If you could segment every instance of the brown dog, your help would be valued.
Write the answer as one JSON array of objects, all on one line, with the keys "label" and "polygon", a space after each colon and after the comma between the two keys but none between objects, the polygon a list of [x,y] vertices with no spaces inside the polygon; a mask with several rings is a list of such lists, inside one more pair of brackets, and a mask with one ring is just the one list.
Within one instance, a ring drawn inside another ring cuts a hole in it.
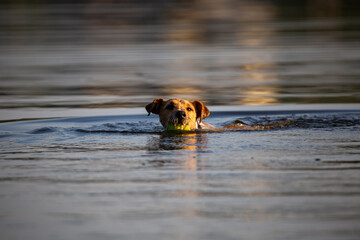
[{"label": "brown dog", "polygon": [[162,98],[156,98],[153,102],[149,104],[145,107],[148,113],[158,114],[160,119],[161,124],[166,128],[168,124],[176,125],[180,124],[184,126],[189,126],[191,130],[202,129],[209,129],[214,128],[212,125],[202,122],[202,120],[209,116],[210,112],[206,106],[202,102],[198,101],[190,102],[186,100],[178,99],[171,99],[166,101]]},{"label": "brown dog", "polygon": [[145,107],[149,115],[152,113],[159,115],[160,121],[162,125],[166,128],[170,124],[176,126],[176,125],[189,126],[190,130],[203,129],[214,131],[242,130],[264,130],[277,129],[294,124],[291,120],[281,121],[282,122],[267,123],[263,125],[259,125],[251,126],[244,124],[240,122],[222,127],[221,128],[217,128],[209,124],[201,121],[210,115],[210,112],[206,106],[202,102],[198,101],[190,102],[186,100],[178,99],[171,99],[166,101],[162,98],[156,98],[153,102],[149,104]]}]

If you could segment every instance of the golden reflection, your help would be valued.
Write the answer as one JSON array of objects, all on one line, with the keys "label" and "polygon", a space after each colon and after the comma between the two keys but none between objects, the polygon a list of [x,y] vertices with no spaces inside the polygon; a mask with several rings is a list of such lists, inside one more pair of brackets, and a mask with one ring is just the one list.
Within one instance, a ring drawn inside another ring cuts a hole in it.
[{"label": "golden reflection", "polygon": [[247,71],[251,71],[260,70],[265,68],[269,68],[277,66],[276,65],[276,64],[272,62],[258,62],[256,63],[246,64],[242,66],[242,69]]},{"label": "golden reflection", "polygon": [[[196,87],[186,85],[186,82],[190,83],[191,82],[195,82],[197,81],[193,79],[173,78],[175,79],[170,79],[170,82],[174,83],[178,83],[179,85],[172,85],[164,86],[162,90],[164,95],[171,97],[177,97],[181,96],[181,98],[194,98],[194,96],[199,96],[203,94],[202,90]],[[179,83],[183,84],[185,85],[180,85],[181,84]]]},{"label": "golden reflection", "polygon": [[277,76],[274,76],[274,71],[270,76],[267,72],[267,70],[272,68],[276,68],[276,64],[274,62],[261,62],[243,65],[242,68],[243,71],[247,72],[247,74],[242,75],[239,80],[246,79],[253,82],[253,84],[249,85],[245,88],[239,88],[241,98],[236,102],[243,105],[264,105],[280,103],[277,97],[280,89],[277,83],[279,80]]},{"label": "golden reflection", "polygon": [[[151,140],[152,150],[174,150],[179,151],[178,154],[173,156],[174,160],[169,160],[169,164],[175,164],[177,169],[181,172],[173,183],[178,190],[173,193],[173,196],[177,198],[196,198],[200,196],[198,179],[198,173],[202,168],[199,163],[200,159],[199,160],[200,155],[199,151],[203,151],[207,141],[204,134],[198,133],[175,133],[169,132],[159,136],[159,138]],[[198,215],[196,203],[190,202],[185,202],[183,208],[178,213],[180,216],[193,217]],[[162,164],[158,165],[156,160],[152,162],[157,166],[163,166]]]},{"label": "golden reflection", "polygon": [[181,29],[174,31],[169,31],[168,34],[167,39],[168,37],[168,41],[173,42],[190,42],[195,40],[193,39],[201,39],[201,34],[195,29],[187,28],[185,29]]},{"label": "golden reflection", "polygon": [[185,155],[184,162],[182,166],[183,169],[187,171],[191,171],[195,173],[196,176],[196,173],[198,164],[197,163],[197,155],[196,151],[197,151],[199,147],[198,144],[199,139],[197,137],[195,133],[190,133],[192,134],[188,134],[185,138],[182,138],[181,143],[182,147],[180,148],[183,150],[191,151],[191,153]]},{"label": "golden reflection", "polygon": [[240,101],[241,101],[241,104],[246,105],[262,105],[275,104],[279,102],[277,98],[273,97],[276,93],[277,93],[278,89],[277,87],[266,86],[265,88],[259,89],[255,88],[251,88],[242,92],[243,96]]},{"label": "golden reflection", "polygon": [[[192,7],[184,11],[181,9],[174,9],[168,13],[167,23],[173,27],[167,31],[167,41],[170,42],[186,41],[194,43],[209,42],[216,41],[217,38],[222,37],[232,45],[239,46],[233,51],[239,51],[251,49],[266,48],[270,47],[275,48],[272,43],[278,34],[276,26],[268,23],[276,20],[276,8],[274,4],[270,2],[263,2],[259,4],[244,0],[236,1],[212,1],[198,0],[192,2]],[[269,54],[260,57],[251,55],[242,57],[241,61],[245,60],[245,64],[239,69],[237,69],[238,77],[234,77],[234,79],[223,83],[221,77],[217,80],[218,90],[216,90],[219,95],[223,94],[224,89],[231,87],[229,102],[226,104],[259,105],[274,104],[280,102],[277,98],[279,78],[273,70],[276,66],[277,58],[270,51]],[[214,86],[214,83],[209,81],[212,77],[209,71],[209,77],[204,79],[180,78],[169,78],[170,85],[163,88],[164,92],[170,96],[196,97],[209,95],[212,89],[207,86]],[[184,71],[192,72],[193,69],[198,70],[190,61],[178,62],[170,66],[171,70]],[[198,66],[208,66],[211,59],[205,57],[202,59],[198,59]],[[181,56],[183,49],[173,52],[177,56]],[[221,71],[225,71],[226,65],[217,66]],[[248,89],[238,88],[239,84],[241,86],[246,85]],[[216,104],[220,103],[218,99],[211,99]],[[220,29],[223,27],[226,34],[221,34]],[[205,88],[199,88],[193,85],[194,83]],[[213,61],[211,64],[219,64],[220,62]],[[236,64],[236,58],[234,58],[234,64]],[[227,23],[223,25],[217,23]],[[230,97],[232,93],[235,97]],[[231,26],[231,30],[227,28]]]},{"label": "golden reflection", "polygon": [[[152,162],[155,167],[166,167],[167,164],[173,170],[176,166],[176,178],[168,183],[172,185],[177,190],[171,193],[174,198],[181,199],[187,199],[190,201],[181,201],[181,208],[175,213],[182,217],[191,218],[199,216],[199,199],[203,198],[205,194],[200,191],[202,184],[200,174],[203,169],[203,164],[201,164],[201,157],[204,156],[203,152],[207,143],[206,135],[197,133],[182,134],[170,133],[164,133],[163,135],[150,139],[149,144],[151,144],[151,151],[165,150],[170,151],[176,151],[169,160],[164,165],[164,161],[158,160],[161,164],[157,164],[157,159]],[[251,177],[249,178],[239,177],[237,178],[232,178],[231,182],[223,187],[231,187],[235,192],[224,192],[225,195],[235,199],[238,198],[258,198],[272,196],[271,190],[273,185],[261,177]],[[232,216],[237,217],[249,222],[258,221],[267,221],[274,218],[273,214],[265,212],[261,205],[248,203],[239,203],[238,210],[230,213]],[[262,169],[267,168],[267,164],[251,159],[246,160],[242,158],[243,165],[251,169]],[[228,209],[224,209],[226,212]],[[194,199],[194,201],[189,200]]]},{"label": "golden reflection", "polygon": [[[179,168],[185,171],[177,180],[177,185],[181,185],[181,190],[174,192],[174,196],[180,198],[195,198],[199,197],[200,193],[198,191],[198,168],[199,154],[195,151],[201,150],[205,140],[203,135],[199,135],[194,133],[188,135],[184,138],[181,138],[181,142],[182,150],[189,151],[189,153],[185,153],[183,162]],[[182,216],[191,217],[198,216],[198,212],[197,207],[195,203],[187,203],[182,210],[178,214]]]},{"label": "golden reflection", "polygon": [[[277,67],[277,61],[276,56],[271,55],[267,55],[261,58],[248,57],[248,63],[243,65],[239,77],[238,81],[252,81],[246,88],[240,88],[240,96],[242,97],[235,102],[244,105],[265,105],[278,103],[280,101],[274,96],[277,96],[279,89],[278,84],[279,78],[276,76],[274,71],[271,71],[271,75],[269,75],[269,70]],[[267,23],[273,22],[276,17],[276,12],[272,3],[266,3],[262,4],[256,4],[251,6],[248,13],[251,18],[259,20],[250,24],[242,24],[240,30],[236,31],[238,35],[238,42],[246,48],[252,48],[257,47],[266,48],[278,33],[274,26]]]}]

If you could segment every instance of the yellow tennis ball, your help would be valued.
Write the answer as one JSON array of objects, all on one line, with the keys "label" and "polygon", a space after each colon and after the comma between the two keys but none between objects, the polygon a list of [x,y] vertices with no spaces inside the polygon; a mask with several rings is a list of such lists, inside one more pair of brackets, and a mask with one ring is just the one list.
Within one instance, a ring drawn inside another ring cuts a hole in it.
[{"label": "yellow tennis ball", "polygon": [[180,131],[189,131],[191,130],[189,125],[185,125],[177,124],[179,125],[168,124],[165,129],[167,131],[175,130]]},{"label": "yellow tennis ball", "polygon": [[184,125],[186,126],[183,126],[182,130],[186,131],[190,131],[191,130],[189,125]]}]

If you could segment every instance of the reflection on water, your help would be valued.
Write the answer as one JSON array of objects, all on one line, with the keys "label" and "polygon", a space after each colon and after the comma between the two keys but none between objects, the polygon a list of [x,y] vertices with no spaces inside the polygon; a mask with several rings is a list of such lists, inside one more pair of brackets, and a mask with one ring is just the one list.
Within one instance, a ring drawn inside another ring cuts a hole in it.
[{"label": "reflection on water", "polygon": [[102,4],[98,1],[86,1],[79,4],[25,4],[11,3],[0,6],[0,108],[45,107],[116,107],[141,106],[158,96],[169,97],[178,96],[194,99],[201,99],[212,105],[259,105],[279,103],[359,103],[360,51],[360,18],[356,10],[360,3],[337,0],[300,3],[277,0],[271,1],[193,0],[185,1],[148,2],[143,1]]},{"label": "reflection on water", "polygon": [[[0,4],[0,119],[17,121],[0,123],[0,231],[3,239],[144,239],[148,240],[171,239],[303,239],[357,239],[359,235],[360,208],[359,171],[360,148],[359,133],[359,110],[340,111],[359,106],[345,103],[360,103],[360,30],[359,1],[335,0],[290,1],[282,0],[223,0],[113,1],[85,0],[78,3],[70,1],[11,1]],[[156,116],[146,117],[144,106],[157,97],[178,97],[202,100],[209,105],[263,105],[290,103],[320,103],[317,108],[331,108],[321,103],[340,103],[333,112],[309,110],[294,111],[295,105],[281,106],[277,112],[268,111],[272,106],[258,112],[239,110],[232,112],[223,106],[216,109],[227,112],[213,112],[208,122],[219,127],[237,122],[260,126],[273,126],[264,131],[195,132],[184,134],[165,134]],[[22,118],[77,115],[81,112],[92,117],[18,121]],[[96,113],[122,106],[122,114],[139,114],[118,116],[120,110],[115,109],[111,116],[101,117]],[[277,122],[290,122],[285,126],[270,125]],[[142,107],[144,114],[136,110],[131,107]]]},{"label": "reflection on water", "polygon": [[220,126],[237,121],[258,125],[278,122],[290,119],[294,123],[284,128],[277,128],[264,131],[195,132],[185,133],[164,133],[157,117],[144,114],[119,116],[46,119],[31,121],[19,121],[0,124],[0,228],[3,238],[12,239],[122,239],[260,239],[356,239],[359,219],[360,141],[360,110],[307,111],[215,112],[207,119],[210,124]]},{"label": "reflection on water", "polygon": [[[155,150],[151,150],[151,153],[159,154],[164,151],[182,150],[181,156],[181,160],[176,161],[172,160],[150,160],[149,163],[158,168],[168,165],[176,165],[176,169],[181,172],[173,183],[171,184],[174,189],[173,198],[197,198],[202,196],[202,194],[199,190],[199,171],[204,170],[204,166],[201,162],[202,154],[206,149],[207,140],[205,134],[199,133],[165,133],[156,138],[151,138],[149,142],[153,147],[155,144]],[[192,204],[185,204],[176,215],[179,217],[197,217],[199,214],[196,204],[190,203]]]}]

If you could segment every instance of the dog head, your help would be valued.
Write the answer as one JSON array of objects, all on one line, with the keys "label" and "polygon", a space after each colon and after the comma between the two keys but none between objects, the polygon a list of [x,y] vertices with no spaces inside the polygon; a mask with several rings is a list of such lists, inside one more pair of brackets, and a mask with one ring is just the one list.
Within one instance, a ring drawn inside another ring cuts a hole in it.
[{"label": "dog head", "polygon": [[197,129],[200,122],[208,116],[209,116],[210,112],[207,108],[202,102],[198,101],[190,102],[186,100],[178,99],[171,99],[166,101],[162,98],[156,98],[153,102],[149,104],[145,107],[148,113],[158,114],[160,119],[161,124],[165,127],[169,124],[176,125],[189,126],[191,130]]}]

